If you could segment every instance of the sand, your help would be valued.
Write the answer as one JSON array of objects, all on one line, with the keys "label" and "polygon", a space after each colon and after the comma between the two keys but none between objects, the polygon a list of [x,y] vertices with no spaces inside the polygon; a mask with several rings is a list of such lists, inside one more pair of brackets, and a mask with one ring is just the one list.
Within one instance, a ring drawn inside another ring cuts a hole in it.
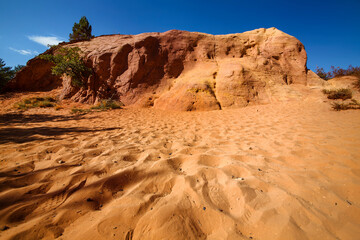
[{"label": "sand", "polygon": [[332,110],[329,101],[316,89],[313,94],[297,100],[275,101],[271,104],[219,111],[199,112],[175,112],[150,109],[123,109],[77,116],[70,114],[68,110],[33,109],[23,113],[9,113],[0,115],[0,239],[217,239],[355,239],[360,237],[360,111],[352,110],[337,112]]}]

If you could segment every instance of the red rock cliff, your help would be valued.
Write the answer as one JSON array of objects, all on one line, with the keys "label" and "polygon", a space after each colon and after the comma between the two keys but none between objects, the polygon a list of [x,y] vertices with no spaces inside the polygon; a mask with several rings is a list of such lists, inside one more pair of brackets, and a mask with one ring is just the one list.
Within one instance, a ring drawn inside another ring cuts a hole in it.
[{"label": "red rock cliff", "polygon": [[272,86],[296,84],[306,85],[307,80],[306,69],[307,56],[302,43],[297,39],[274,28],[255,30],[238,34],[218,35],[172,30],[164,33],[147,33],[136,35],[114,35],[97,37],[89,41],[67,44],[66,47],[76,46],[81,48],[86,57],[86,63],[93,68],[94,74],[88,79],[84,88],[76,89],[70,86],[68,78],[60,79],[51,75],[51,65],[37,58],[29,61],[25,69],[19,73],[9,86],[13,89],[24,90],[37,90],[50,89],[63,84],[62,98],[70,98],[76,101],[93,103],[105,98],[120,99],[124,104],[143,107],[150,106],[161,109],[184,110],[209,110],[227,108],[241,107],[251,104],[261,104],[270,102]]}]

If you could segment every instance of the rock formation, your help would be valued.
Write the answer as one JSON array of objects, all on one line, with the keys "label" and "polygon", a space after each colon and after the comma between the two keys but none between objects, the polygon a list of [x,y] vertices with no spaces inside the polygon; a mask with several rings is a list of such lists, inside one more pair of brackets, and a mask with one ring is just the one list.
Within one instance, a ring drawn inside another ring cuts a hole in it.
[{"label": "rock formation", "polygon": [[63,85],[61,98],[71,98],[76,101],[94,103],[101,99],[111,98],[120,100],[126,105],[175,110],[210,110],[242,107],[251,104],[261,104],[269,102],[271,98],[271,88],[274,86],[296,84],[307,85],[306,53],[303,44],[297,39],[274,28],[255,30],[238,34],[218,35],[173,30],[162,33],[147,33],[136,35],[114,35],[97,37],[89,41],[65,44],[66,47],[79,47],[85,55],[86,64],[93,69],[94,74],[87,79],[85,87],[77,90],[70,85],[70,79],[65,78],[61,79],[52,75],[50,70],[51,64],[37,58],[31,60],[9,85],[9,89],[18,90],[44,90],[54,88]]}]

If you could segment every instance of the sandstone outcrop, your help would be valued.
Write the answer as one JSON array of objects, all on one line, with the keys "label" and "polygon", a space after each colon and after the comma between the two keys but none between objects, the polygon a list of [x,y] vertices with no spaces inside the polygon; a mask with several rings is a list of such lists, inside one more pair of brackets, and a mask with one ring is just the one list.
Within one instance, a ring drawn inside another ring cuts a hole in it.
[{"label": "sandstone outcrop", "polygon": [[19,91],[42,91],[51,90],[58,87],[62,85],[62,80],[58,77],[51,74],[51,68],[53,64],[44,60],[39,59],[41,58],[36,57],[28,61],[26,66],[21,69],[16,75],[17,76],[6,85],[6,90]]},{"label": "sandstone outcrop", "polygon": [[307,85],[307,70],[306,65],[307,57],[303,44],[297,39],[274,28],[255,30],[238,34],[218,35],[173,30],[162,33],[147,33],[136,35],[119,35],[101,36],[88,41],[66,44],[66,47],[80,47],[84,53],[87,65],[93,69],[93,75],[87,79],[85,87],[76,89],[70,85],[70,79],[65,78],[61,79],[51,75],[51,64],[36,58],[28,62],[27,66],[17,75],[10,85],[9,89],[28,90],[39,90],[57,87],[62,83],[63,87],[61,98],[71,98],[76,101],[94,103],[101,99],[110,98],[119,99],[126,105],[176,110],[212,110],[224,108],[234,108],[246,106],[250,104],[259,104],[268,103],[271,98],[271,90],[273,86],[296,84]]}]

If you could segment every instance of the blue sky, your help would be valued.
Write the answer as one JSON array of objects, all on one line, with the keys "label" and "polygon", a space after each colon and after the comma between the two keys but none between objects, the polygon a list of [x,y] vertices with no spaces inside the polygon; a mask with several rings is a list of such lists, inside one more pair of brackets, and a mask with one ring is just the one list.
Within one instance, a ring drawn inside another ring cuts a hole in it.
[{"label": "blue sky", "polygon": [[217,1],[213,0],[202,1],[192,0],[173,1],[155,0],[148,1],[144,0],[117,1],[105,0],[72,1],[64,0],[60,1],[50,0],[46,1],[40,0],[0,0],[0,56],[8,66],[12,66],[25,63],[36,55],[43,52],[47,49],[46,44],[50,42],[67,41],[74,22],[78,22],[82,16],[86,16],[93,28],[93,35],[97,36],[108,34],[136,34],[144,32],[161,32],[173,29],[202,32],[215,34],[239,33],[259,28],[275,27],[299,39],[305,46],[308,56],[308,68],[313,70],[318,66],[323,67],[328,71],[331,65],[343,67],[360,65],[360,0],[324,1],[309,0],[297,1],[286,1],[274,0],[270,1],[228,0]]}]

